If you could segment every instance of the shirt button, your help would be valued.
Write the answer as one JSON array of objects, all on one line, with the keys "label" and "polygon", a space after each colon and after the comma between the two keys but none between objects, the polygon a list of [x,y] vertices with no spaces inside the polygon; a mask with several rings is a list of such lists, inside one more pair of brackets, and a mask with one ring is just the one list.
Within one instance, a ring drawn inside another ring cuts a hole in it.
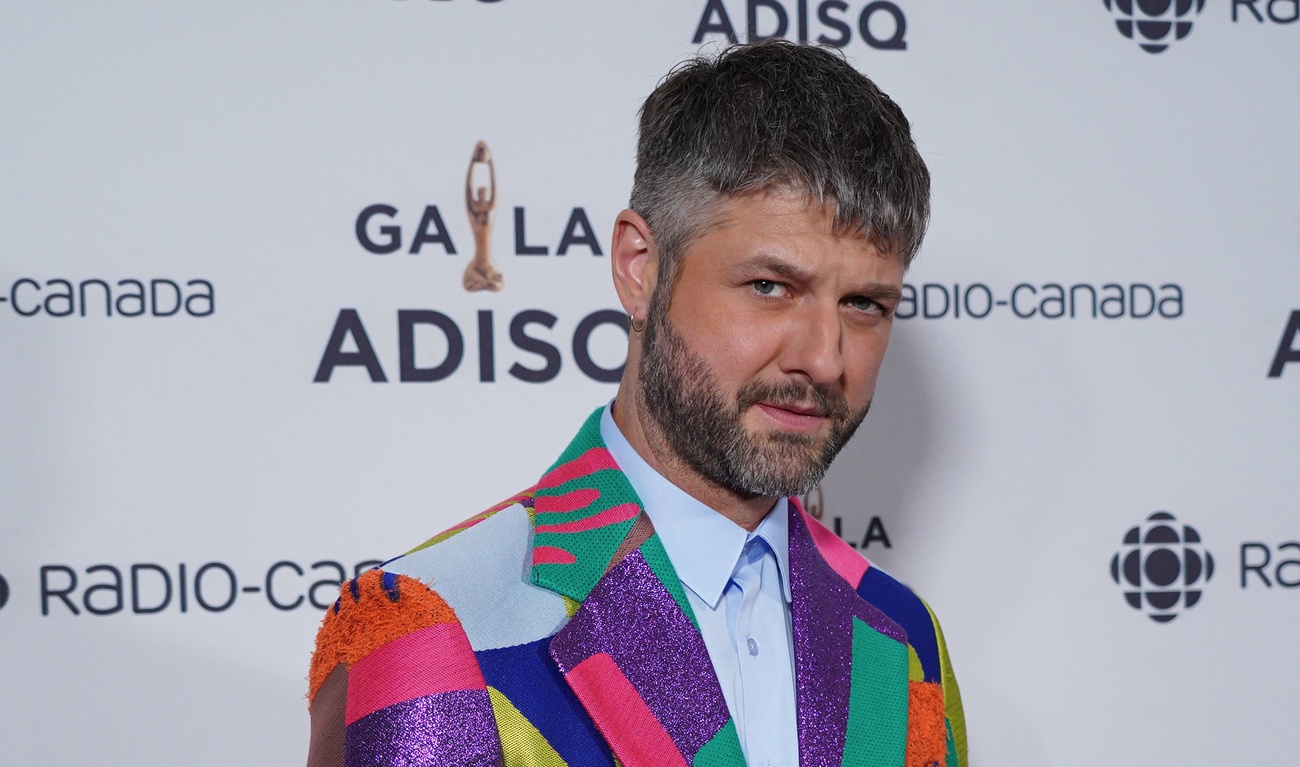
[{"label": "shirt button", "polygon": [[747,645],[750,656],[757,656],[759,653],[759,647],[757,641],[751,636],[747,638]]}]

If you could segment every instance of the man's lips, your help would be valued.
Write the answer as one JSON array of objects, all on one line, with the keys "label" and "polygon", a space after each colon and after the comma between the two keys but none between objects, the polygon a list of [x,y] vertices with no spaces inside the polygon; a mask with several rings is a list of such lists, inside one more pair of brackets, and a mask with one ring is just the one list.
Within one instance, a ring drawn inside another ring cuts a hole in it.
[{"label": "man's lips", "polygon": [[789,403],[771,403],[759,402],[754,405],[761,413],[782,427],[791,431],[810,432],[815,430],[827,419],[827,414],[815,407]]}]

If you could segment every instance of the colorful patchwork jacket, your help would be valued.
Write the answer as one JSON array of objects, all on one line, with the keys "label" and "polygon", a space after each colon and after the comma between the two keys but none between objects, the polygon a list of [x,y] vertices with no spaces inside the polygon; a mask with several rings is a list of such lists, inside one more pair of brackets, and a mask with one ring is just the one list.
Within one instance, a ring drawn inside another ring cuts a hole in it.
[{"label": "colorful patchwork jacket", "polygon": [[[740,767],[745,764],[739,739],[682,585],[632,488],[601,441],[598,409],[539,484],[439,535],[420,547],[347,583],[322,623],[310,671],[312,738],[308,767],[491,765],[506,767]],[[800,767],[966,767],[965,728],[960,699],[938,623],[925,603],[791,503],[789,555]]]}]

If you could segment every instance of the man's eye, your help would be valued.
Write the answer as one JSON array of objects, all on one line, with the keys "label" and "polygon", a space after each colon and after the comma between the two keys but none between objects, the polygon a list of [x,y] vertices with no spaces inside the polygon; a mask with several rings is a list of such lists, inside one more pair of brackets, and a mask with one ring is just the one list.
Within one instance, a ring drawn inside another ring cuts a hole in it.
[{"label": "man's eye", "polygon": [[847,302],[851,307],[859,311],[871,311],[875,310],[884,311],[884,307],[872,299],[862,296],[858,296],[849,299]]},{"label": "man's eye", "polygon": [[751,283],[755,290],[761,294],[766,295],[772,295],[777,291],[778,283],[770,280],[756,280]]}]

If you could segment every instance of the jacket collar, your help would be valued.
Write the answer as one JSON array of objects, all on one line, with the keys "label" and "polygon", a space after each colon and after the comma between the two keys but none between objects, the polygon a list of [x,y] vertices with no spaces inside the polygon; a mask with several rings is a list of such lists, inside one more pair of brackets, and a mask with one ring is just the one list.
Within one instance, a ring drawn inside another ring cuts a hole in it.
[{"label": "jacket collar", "polygon": [[534,530],[531,578],[536,585],[549,589],[581,603],[603,575],[642,511],[641,502],[605,445],[600,433],[599,423],[601,412],[598,408],[588,419],[555,464],[544,474],[535,489],[532,513]]}]

